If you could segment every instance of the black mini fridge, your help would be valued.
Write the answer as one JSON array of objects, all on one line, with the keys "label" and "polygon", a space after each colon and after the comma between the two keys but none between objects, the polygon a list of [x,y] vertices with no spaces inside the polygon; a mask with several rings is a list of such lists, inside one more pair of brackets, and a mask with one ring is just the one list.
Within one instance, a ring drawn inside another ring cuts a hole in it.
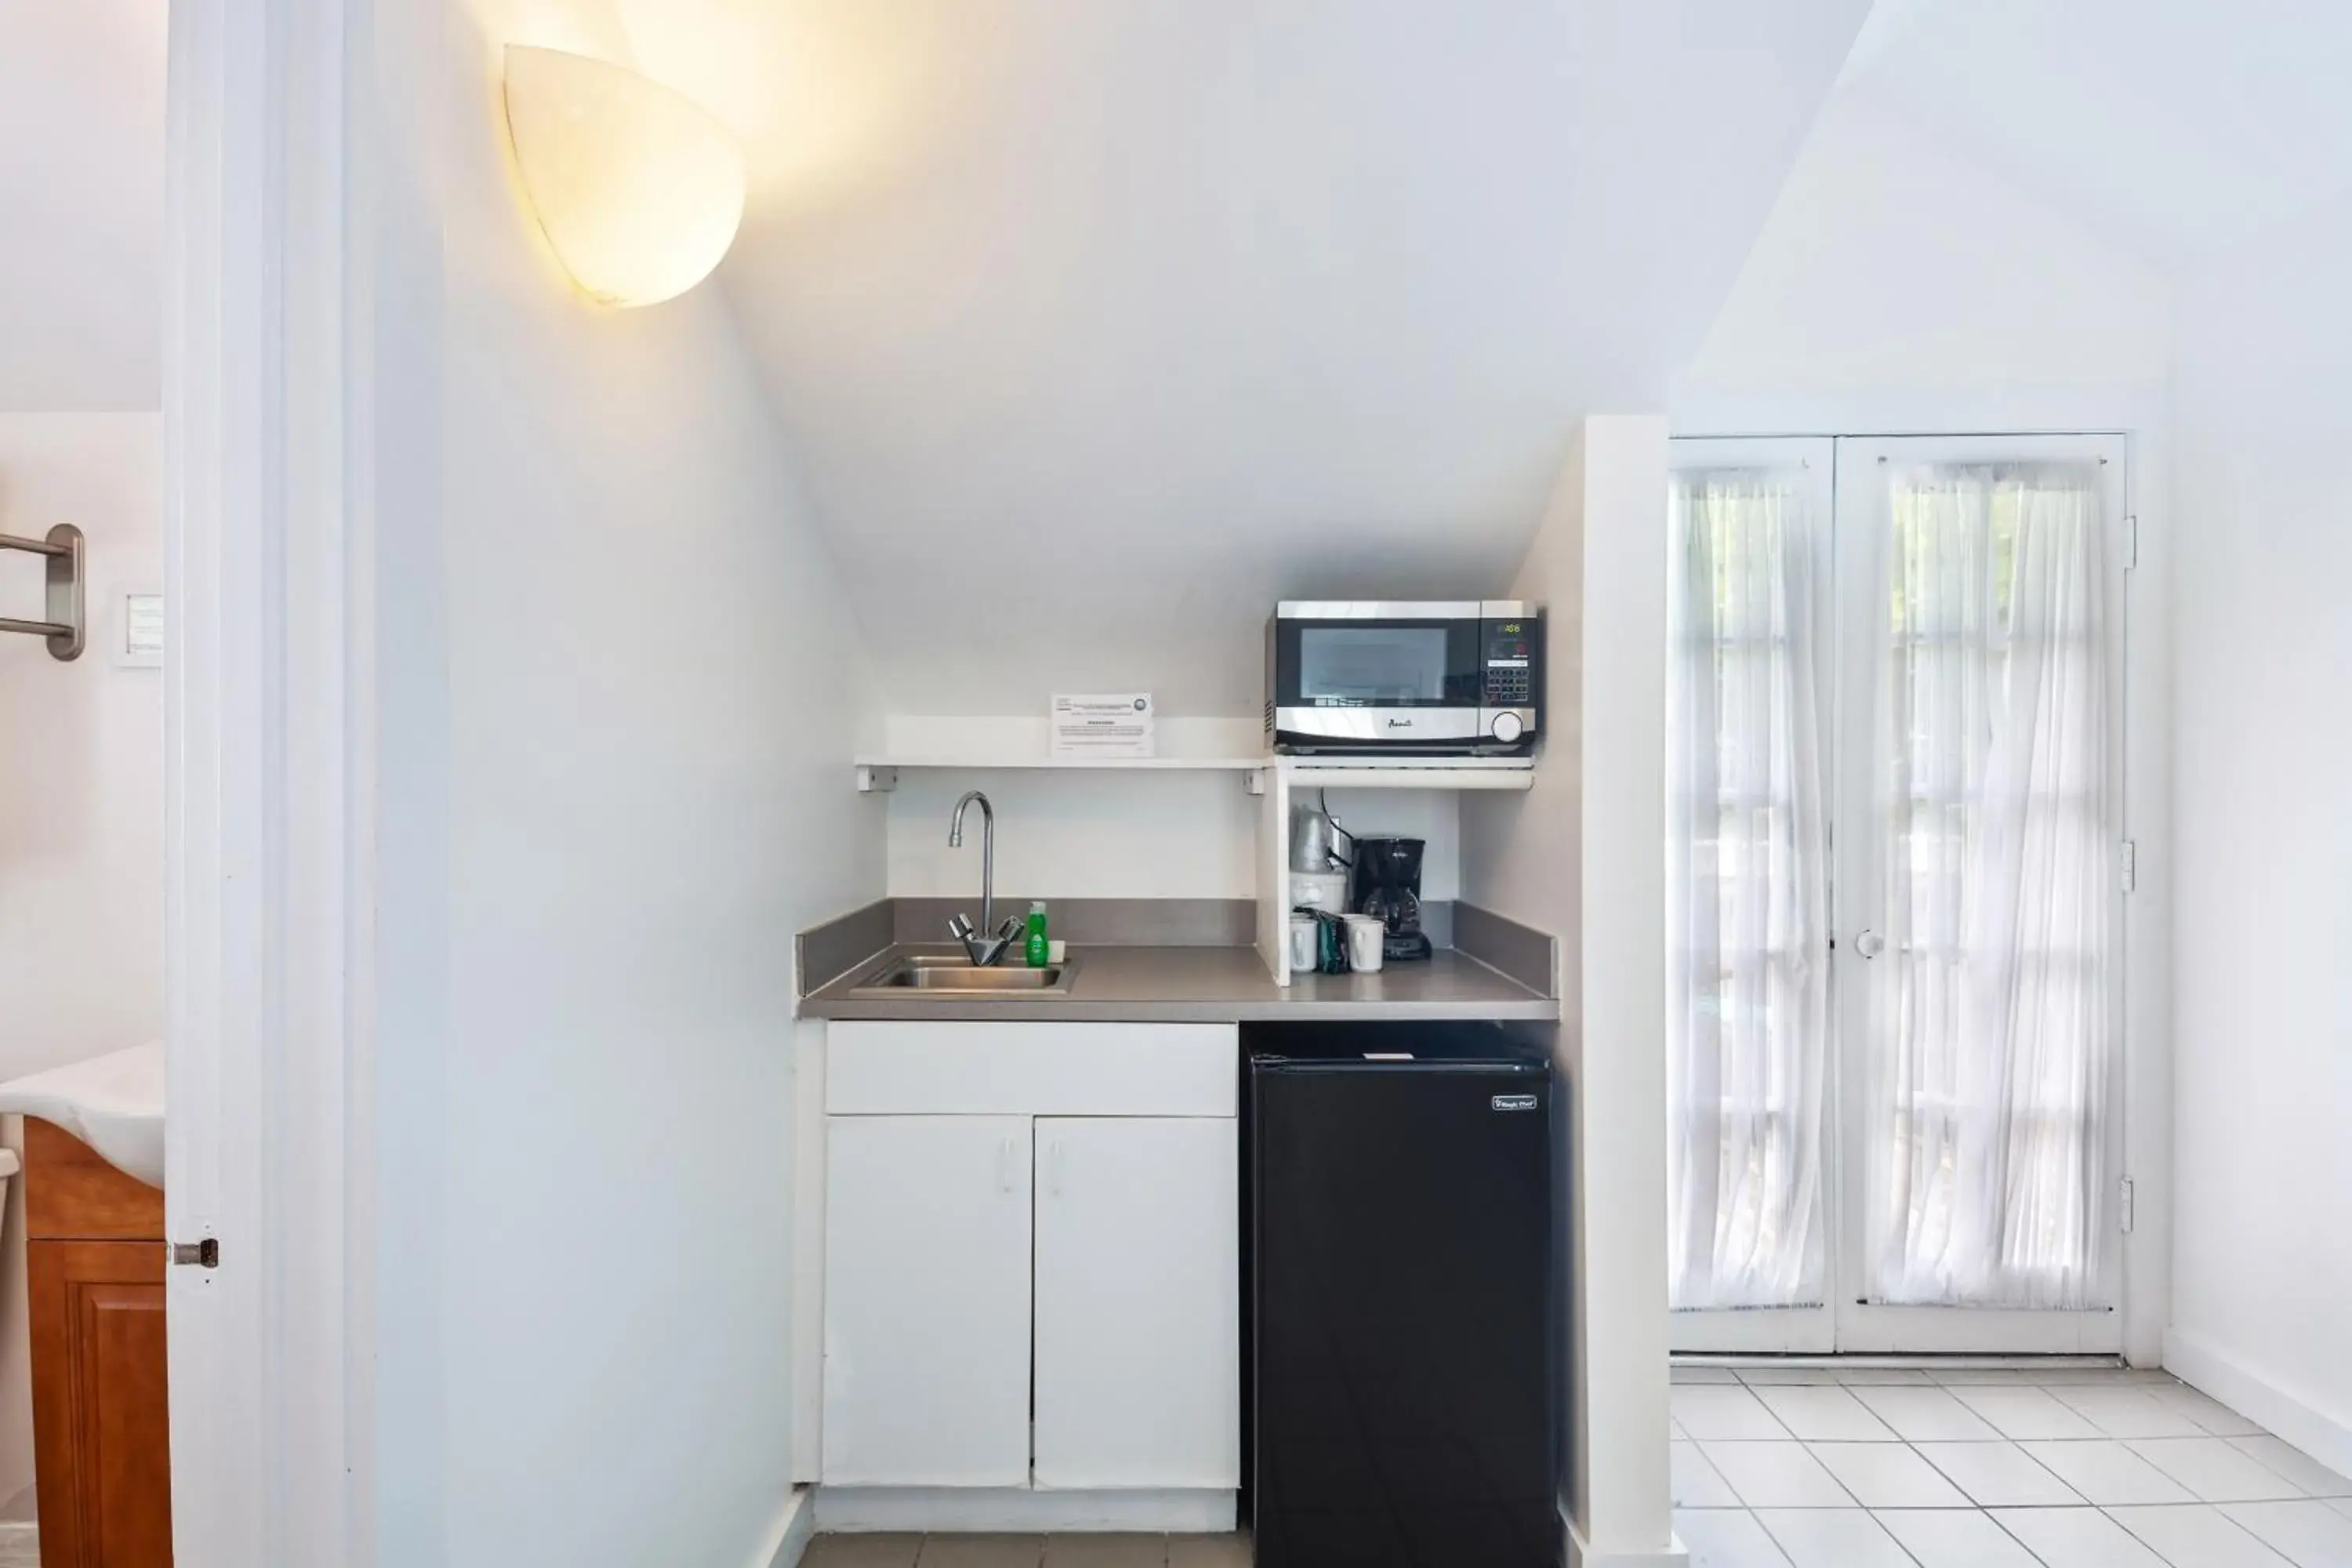
[{"label": "black mini fridge", "polygon": [[1246,1034],[1249,1098],[1250,1504],[1258,1568],[1556,1568],[1564,1544],[1557,1501],[1562,1468],[1563,1190],[1547,1035],[1489,1023],[1252,1026]]}]

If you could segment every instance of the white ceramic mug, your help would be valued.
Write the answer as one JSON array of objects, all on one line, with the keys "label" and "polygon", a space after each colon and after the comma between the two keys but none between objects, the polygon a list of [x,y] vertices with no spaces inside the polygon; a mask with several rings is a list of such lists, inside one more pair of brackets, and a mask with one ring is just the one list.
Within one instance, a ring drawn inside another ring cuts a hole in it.
[{"label": "white ceramic mug", "polygon": [[1312,915],[1292,915],[1288,921],[1289,968],[1295,973],[1314,972],[1318,967],[1318,921]]},{"label": "white ceramic mug", "polygon": [[1382,967],[1386,930],[1384,919],[1377,915],[1349,914],[1345,919],[1349,964],[1352,970],[1360,973],[1377,972]]}]

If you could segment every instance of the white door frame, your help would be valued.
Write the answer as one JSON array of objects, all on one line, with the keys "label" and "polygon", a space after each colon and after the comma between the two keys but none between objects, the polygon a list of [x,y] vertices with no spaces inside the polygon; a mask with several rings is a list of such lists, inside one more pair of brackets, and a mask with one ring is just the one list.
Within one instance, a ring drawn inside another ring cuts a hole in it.
[{"label": "white door frame", "polygon": [[[1856,638],[1843,622],[1850,581],[1873,582],[1888,528],[1879,465],[1903,459],[1924,462],[2095,461],[2101,467],[2107,566],[2110,829],[2122,838],[2128,722],[2125,696],[2130,445],[2120,435],[2044,435],[1844,437],[1836,442],[1839,581],[1837,812],[1834,1031],[1843,1068],[1851,1075],[1873,1016],[1873,960],[1860,952],[1855,934],[1875,922],[1874,891],[1881,886],[1876,823],[1862,832],[1875,784],[1869,693],[1875,690],[1877,633]],[[2110,1307],[2075,1311],[1887,1306],[1862,1298],[1867,1270],[1862,1224],[1844,1227],[1836,1304],[1838,1348],[1856,1352],[2118,1353],[2125,1348],[2126,1257],[2114,1196],[2109,1194],[2098,1238],[2100,1275]],[[2133,1058],[2126,1044],[2126,909],[2119,880],[2110,879],[2113,966],[2109,1003],[2112,1058],[2106,1156],[2109,1180],[2120,1180],[2126,1168]],[[1866,1215],[1864,1151],[1870,1147],[1865,1097],[1851,1083],[1843,1096],[1841,1146],[1848,1152],[1844,1200],[1848,1215]],[[1885,605],[1864,601],[1871,616],[1884,616]]]},{"label": "white door frame", "polygon": [[353,281],[345,265],[349,200],[344,6],[341,0],[172,0],[170,24],[165,363],[167,666],[167,1215],[173,1240],[218,1239],[219,1267],[174,1266],[167,1287],[175,1561],[184,1568],[369,1562],[364,1342],[353,1331],[371,1296],[368,1251],[343,1247],[348,1217],[367,1196],[347,1178],[347,1152],[365,1132],[347,1078],[369,1018],[369,763],[361,747],[369,687],[352,634],[366,599],[363,509],[352,499],[345,349]]},{"label": "white door frame", "polygon": [[[1670,1343],[1676,1352],[1815,1354],[1835,1348],[1869,1353],[1890,1328],[1918,1350],[2126,1352],[2148,1365],[2167,1315],[2168,1258],[2160,1220],[2168,1210],[2168,1066],[2163,1059],[2167,1019],[2150,999],[2160,991],[2160,966],[2147,963],[2151,935],[2164,924],[2160,900],[2150,921],[2120,889],[2116,895],[2115,960],[2120,974],[2113,1000],[2118,1080],[2110,1149],[2115,1175],[2135,1180],[2143,1223],[2152,1213],[2160,1222],[2108,1237],[2107,1274],[2116,1310],[2105,1314],[1985,1313],[1988,1339],[1962,1336],[1941,1347],[1936,1321],[1952,1315],[1940,1310],[1872,1309],[1857,1316],[1850,1284],[1859,1265],[1846,1254],[1843,1213],[1854,1201],[1852,1174],[1838,1176],[1824,1203],[1832,1240],[1832,1302],[1829,1308],[1673,1315]],[[1914,450],[1942,456],[2100,450],[2123,469],[2110,493],[2116,524],[2109,532],[2111,611],[2119,632],[2111,657],[2114,791],[2118,835],[2139,842],[2144,872],[2152,845],[2143,821],[2151,760],[2160,760],[2169,728],[2161,700],[2161,619],[2153,628],[2130,590],[2142,564],[2141,514],[2147,505],[2138,438],[2095,420],[2057,419],[2041,431],[1958,415],[1889,429],[1873,425],[1866,404],[1826,423],[1864,434],[1677,436],[1673,442],[1675,468],[1765,465],[1820,445],[1874,454],[1891,439],[1908,437]],[[1831,1115],[1841,1115],[1838,1069],[1850,1011],[1843,994],[1861,990],[1849,944],[1841,942],[1832,1030]],[[1833,637],[1822,662],[1836,669],[1842,652]],[[1841,936],[1850,934],[1847,910],[1831,917]],[[1832,1335],[1826,1325],[1840,1311],[1849,1320]],[[1810,419],[1780,426],[1803,430]],[[1841,865],[1840,887],[1852,879]]]},{"label": "white door frame", "polygon": [[[1669,1346],[1674,1352],[1825,1354],[1834,1352],[1844,1187],[1837,1160],[1843,1142],[1832,1133],[1832,1121],[1839,1113],[1837,1023],[1832,985],[1831,1015],[1824,1021],[1822,1126],[1823,1145],[1818,1223],[1823,1227],[1824,1262],[1822,1300],[1818,1303],[1784,1308],[1675,1311],[1669,1315]],[[1833,810],[1835,797],[1832,747],[1836,682],[1835,596],[1832,593],[1835,439],[1829,437],[1678,437],[1670,443],[1669,467],[1673,472],[1722,468],[1804,469],[1804,489],[1811,508],[1817,582],[1824,590],[1815,595],[1815,660],[1823,809]]]}]

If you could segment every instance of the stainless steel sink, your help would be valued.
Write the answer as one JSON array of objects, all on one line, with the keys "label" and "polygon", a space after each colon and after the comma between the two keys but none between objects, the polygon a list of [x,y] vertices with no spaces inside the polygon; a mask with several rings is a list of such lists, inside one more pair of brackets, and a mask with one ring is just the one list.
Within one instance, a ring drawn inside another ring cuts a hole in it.
[{"label": "stainless steel sink", "polygon": [[861,992],[893,992],[915,990],[929,994],[1048,995],[1066,994],[1071,963],[1035,968],[1024,966],[975,967],[962,955],[918,954],[902,957],[852,988]]}]

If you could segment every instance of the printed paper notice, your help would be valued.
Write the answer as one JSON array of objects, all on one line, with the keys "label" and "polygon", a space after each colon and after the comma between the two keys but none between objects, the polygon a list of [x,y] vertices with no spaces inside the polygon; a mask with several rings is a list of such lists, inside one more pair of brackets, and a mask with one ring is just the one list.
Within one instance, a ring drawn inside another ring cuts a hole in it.
[{"label": "printed paper notice", "polygon": [[1051,703],[1051,755],[1057,758],[1150,758],[1156,755],[1153,702],[1150,693],[1098,695],[1054,695]]}]

